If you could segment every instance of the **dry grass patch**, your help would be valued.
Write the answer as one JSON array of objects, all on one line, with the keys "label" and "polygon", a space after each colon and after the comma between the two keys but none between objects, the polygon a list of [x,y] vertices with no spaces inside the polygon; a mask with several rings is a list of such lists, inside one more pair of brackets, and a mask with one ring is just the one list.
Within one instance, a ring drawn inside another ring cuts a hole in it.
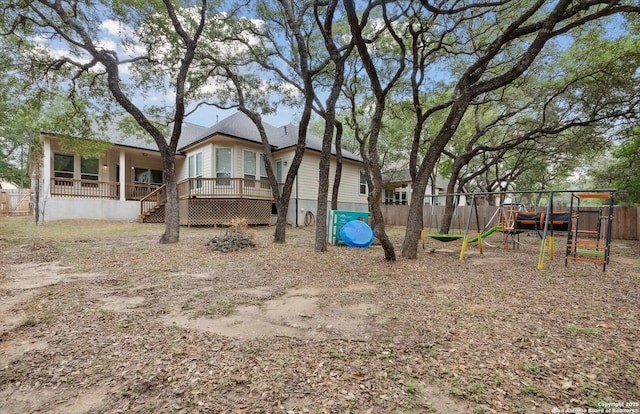
[{"label": "dry grass patch", "polygon": [[[163,226],[97,222],[58,222],[36,227],[23,220],[0,220],[1,269],[0,290],[0,316],[6,320],[21,315],[25,323],[0,324],[0,349],[6,357],[0,367],[0,404],[6,412],[63,411],[74,397],[82,399],[83,406],[102,412],[381,412],[550,412],[552,408],[596,407],[599,402],[635,401],[640,393],[640,316],[636,300],[640,295],[640,242],[615,241],[609,269],[574,262],[565,267],[560,253],[540,271],[536,270],[538,246],[524,246],[517,250],[490,249],[481,257],[470,246],[471,260],[458,261],[456,244],[430,241],[417,260],[385,263],[380,247],[358,249],[330,246],[327,253],[313,253],[313,228],[288,229],[286,245],[271,244],[273,228],[254,228],[256,248],[223,254],[205,246],[221,229],[182,227],[180,244],[158,245]],[[28,296],[16,281],[29,282],[28,264],[56,262],[68,274],[85,274],[93,277],[62,278],[48,285],[31,284]],[[392,239],[398,247],[404,234],[402,228],[391,228]]]}]

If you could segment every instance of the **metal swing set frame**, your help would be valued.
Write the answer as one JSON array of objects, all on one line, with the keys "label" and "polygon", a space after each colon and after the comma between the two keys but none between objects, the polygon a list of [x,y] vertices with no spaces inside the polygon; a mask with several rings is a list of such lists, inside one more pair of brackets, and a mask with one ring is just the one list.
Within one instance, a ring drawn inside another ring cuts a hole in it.
[{"label": "metal swing set frame", "polygon": [[[560,232],[568,234],[565,255],[565,266],[571,261],[589,262],[601,265],[604,272],[609,262],[613,213],[613,189],[582,191],[577,190],[531,191],[487,193],[477,192],[466,194],[462,193],[454,194],[456,200],[463,196],[472,198],[463,234],[450,234],[432,233],[422,230],[421,237],[424,249],[426,236],[444,242],[463,240],[458,260],[464,260],[469,243],[478,244],[479,253],[483,255],[483,243],[495,248],[483,240],[495,232],[503,234],[502,247],[508,249],[510,240],[513,248],[523,244],[518,236],[524,232],[536,232],[540,240],[540,249],[538,259],[538,269],[543,269],[547,251],[550,259],[554,260],[555,240],[555,233]],[[524,203],[501,203],[487,223],[481,229],[476,199],[480,196],[504,196],[508,194],[526,194],[547,194],[548,200],[545,212],[528,212]],[[554,211],[554,197],[555,193],[571,193],[570,211]],[[580,202],[586,199],[608,200],[608,206],[603,206],[597,211],[584,209]],[[473,236],[469,233],[474,212],[477,226],[477,234]],[[584,220],[585,216],[597,215],[596,225],[590,224],[595,220]],[[433,220],[434,206],[432,202],[430,224]],[[451,194],[441,194],[437,196],[451,196]],[[457,202],[453,213],[457,212]],[[492,225],[498,216],[497,224]]]}]

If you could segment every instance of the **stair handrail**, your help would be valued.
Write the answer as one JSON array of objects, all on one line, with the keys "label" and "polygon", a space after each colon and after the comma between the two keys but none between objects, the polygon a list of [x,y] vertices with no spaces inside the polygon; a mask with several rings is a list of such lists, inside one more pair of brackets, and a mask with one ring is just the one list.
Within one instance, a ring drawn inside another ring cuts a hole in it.
[{"label": "stair handrail", "polygon": [[148,212],[161,205],[165,203],[167,199],[166,188],[166,184],[159,187],[140,200],[140,209],[141,207],[140,216],[142,218]]}]

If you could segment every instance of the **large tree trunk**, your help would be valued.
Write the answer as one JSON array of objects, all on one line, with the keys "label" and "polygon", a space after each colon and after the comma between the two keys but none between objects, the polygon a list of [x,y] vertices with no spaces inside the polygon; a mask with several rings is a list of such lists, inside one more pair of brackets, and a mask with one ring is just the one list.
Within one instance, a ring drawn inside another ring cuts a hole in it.
[{"label": "large tree trunk", "polygon": [[453,216],[456,209],[456,203],[455,196],[451,195],[447,195],[445,202],[445,208],[442,223],[438,233],[444,234],[448,234],[451,228],[451,225],[453,220]]},{"label": "large tree trunk", "polygon": [[325,153],[324,148],[319,165],[319,177],[316,220],[315,249],[316,252],[323,252],[327,250],[327,221],[328,199],[329,179],[330,151]]},{"label": "large tree trunk", "polygon": [[419,174],[412,184],[412,190],[408,216],[408,219],[404,242],[402,246],[402,257],[409,259],[417,259],[419,237],[423,227],[423,202],[428,180],[429,174]]},{"label": "large tree trunk", "polygon": [[368,44],[363,37],[363,32],[355,8],[355,1],[344,1],[344,5],[351,32],[354,37],[357,50],[369,79],[375,98],[374,110],[371,116],[368,143],[366,153],[364,140],[360,141],[361,154],[365,162],[365,169],[370,181],[369,207],[373,217],[373,229],[383,248],[386,261],[394,261],[396,257],[394,248],[386,233],[384,219],[381,208],[383,186],[378,146],[387,95],[393,86],[398,82],[405,67],[405,61],[401,59],[399,67],[392,71],[393,75],[386,87],[382,86],[376,67],[368,48]]},{"label": "large tree trunk", "polygon": [[327,222],[329,178],[331,155],[331,147],[334,135],[335,115],[334,107],[339,95],[340,84],[335,83],[332,92],[327,100],[327,109],[324,116],[325,120],[325,128],[323,138],[321,157],[319,165],[319,179],[317,203],[316,224],[315,252],[323,252],[327,250]]},{"label": "large tree trunk", "polygon": [[[258,130],[260,135],[263,146],[263,154],[265,161],[265,168],[272,191],[272,195],[277,207],[277,219],[274,234],[273,242],[282,244],[286,242],[286,233],[288,206],[292,187],[295,177],[292,172],[296,174],[300,163],[299,160],[302,156],[304,149],[297,148],[291,166],[281,192],[280,185],[276,178],[273,167],[273,158],[268,137],[263,125],[261,115],[247,108],[242,94],[238,94],[241,96],[239,110],[250,118]],[[229,71],[229,76],[236,81],[236,75]]]},{"label": "large tree trunk", "polygon": [[287,218],[289,197],[285,198],[281,196],[276,202],[277,208],[277,219],[274,234],[273,242],[282,244],[286,242],[286,234]]},{"label": "large tree trunk", "polygon": [[331,205],[331,210],[338,210],[338,198],[341,178],[342,168],[342,158],[341,139],[343,128],[341,122],[336,121],[336,134],[335,138],[336,158],[336,167],[334,180],[332,192]]},{"label": "large tree trunk", "polygon": [[455,212],[456,198],[453,194],[455,193],[455,184],[459,175],[459,168],[456,168],[457,163],[458,159],[454,164],[454,168],[452,172],[452,175],[449,180],[447,187],[447,194],[445,198],[445,209],[444,214],[439,233],[444,234],[448,234],[450,230],[454,212]]},{"label": "large tree trunk", "polygon": [[165,178],[167,198],[165,209],[165,231],[160,239],[160,243],[164,244],[169,243],[175,243],[179,241],[179,230],[180,226],[179,217],[179,203],[177,185],[177,180],[175,170],[175,155],[172,153],[166,153],[162,155]]},{"label": "large tree trunk", "polygon": [[373,226],[373,230],[382,247],[384,252],[385,260],[390,261],[396,261],[396,256],[393,244],[386,233],[385,225],[381,207],[382,185],[382,178],[378,167],[373,168],[379,171],[376,173],[372,171],[373,187],[370,193],[369,200],[369,206],[372,216]]}]

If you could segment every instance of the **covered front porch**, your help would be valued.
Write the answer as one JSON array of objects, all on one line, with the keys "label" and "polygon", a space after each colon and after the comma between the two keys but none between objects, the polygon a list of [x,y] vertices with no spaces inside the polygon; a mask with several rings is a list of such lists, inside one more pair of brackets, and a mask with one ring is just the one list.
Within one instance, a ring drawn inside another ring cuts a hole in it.
[{"label": "covered front porch", "polygon": [[[44,154],[41,174],[42,192],[45,199],[52,197],[85,198],[126,201],[139,201],[163,185],[162,161],[158,152],[149,150],[116,145],[107,150],[101,156],[82,156],[65,149],[55,137],[43,135],[43,144]],[[184,158],[178,157],[180,161]]]}]

